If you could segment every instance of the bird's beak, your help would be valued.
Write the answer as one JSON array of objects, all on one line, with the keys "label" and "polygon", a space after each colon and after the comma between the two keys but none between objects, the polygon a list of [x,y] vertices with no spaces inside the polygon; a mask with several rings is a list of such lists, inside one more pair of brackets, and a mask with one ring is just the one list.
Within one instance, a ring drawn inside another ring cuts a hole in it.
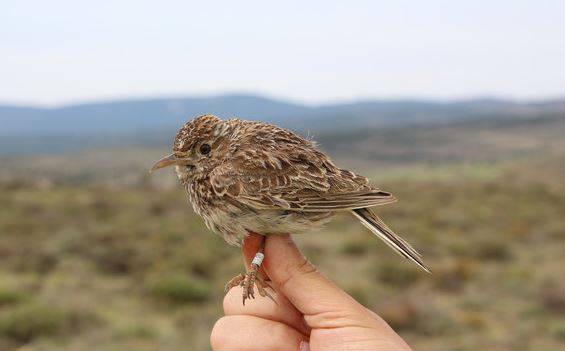
[{"label": "bird's beak", "polygon": [[162,158],[155,163],[152,167],[149,172],[151,173],[159,169],[167,167],[172,165],[176,163],[178,159],[177,158],[173,153]]}]

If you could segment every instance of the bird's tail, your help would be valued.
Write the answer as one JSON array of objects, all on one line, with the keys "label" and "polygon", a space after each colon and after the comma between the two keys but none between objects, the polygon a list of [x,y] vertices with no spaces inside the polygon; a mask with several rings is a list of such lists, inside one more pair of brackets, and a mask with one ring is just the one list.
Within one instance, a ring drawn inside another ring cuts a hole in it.
[{"label": "bird's tail", "polygon": [[399,236],[392,231],[380,218],[367,208],[353,209],[352,213],[360,220],[363,225],[376,235],[388,245],[401,255],[418,265],[421,268],[427,272],[430,273],[429,269],[423,262],[420,255],[412,246]]}]

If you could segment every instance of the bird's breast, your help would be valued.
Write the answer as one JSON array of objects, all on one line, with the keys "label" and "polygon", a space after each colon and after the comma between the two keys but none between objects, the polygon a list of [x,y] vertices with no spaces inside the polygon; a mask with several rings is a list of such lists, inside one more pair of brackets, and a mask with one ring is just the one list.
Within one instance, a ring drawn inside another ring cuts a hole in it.
[{"label": "bird's breast", "polygon": [[213,194],[211,190],[211,187],[206,185],[205,181],[194,181],[186,184],[185,188],[190,202],[192,205],[194,212],[201,216],[205,216],[209,211],[214,199],[213,198]]}]

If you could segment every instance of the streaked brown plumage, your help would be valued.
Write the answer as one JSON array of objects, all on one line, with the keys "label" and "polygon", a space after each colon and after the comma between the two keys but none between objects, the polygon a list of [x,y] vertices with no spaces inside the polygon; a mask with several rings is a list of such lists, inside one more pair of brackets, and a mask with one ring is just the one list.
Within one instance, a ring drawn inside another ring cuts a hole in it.
[{"label": "streaked brown plumage", "polygon": [[[299,233],[323,225],[337,212],[348,211],[358,218],[364,225],[402,255],[428,271],[420,256],[410,245],[391,230],[368,208],[397,201],[392,195],[369,184],[369,179],[338,167],[323,153],[317,150],[314,142],[305,139],[287,130],[269,124],[236,119],[222,120],[212,115],[202,115],[188,122],[178,131],[173,144],[173,154],[166,157],[156,163],[153,169],[173,165],[195,211],[202,217],[209,228],[218,233],[230,244],[239,245],[250,232],[265,235]],[[253,297],[252,285],[249,294]]]}]

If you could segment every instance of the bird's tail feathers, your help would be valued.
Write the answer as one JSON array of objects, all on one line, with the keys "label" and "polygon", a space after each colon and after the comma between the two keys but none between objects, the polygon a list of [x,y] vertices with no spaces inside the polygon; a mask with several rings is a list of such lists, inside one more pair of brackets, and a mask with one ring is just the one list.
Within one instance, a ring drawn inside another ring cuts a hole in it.
[{"label": "bird's tail feathers", "polygon": [[361,223],[393,249],[401,255],[418,265],[421,268],[430,274],[429,268],[423,262],[420,254],[407,242],[391,230],[380,218],[367,208],[353,209],[352,212],[361,222]]}]

